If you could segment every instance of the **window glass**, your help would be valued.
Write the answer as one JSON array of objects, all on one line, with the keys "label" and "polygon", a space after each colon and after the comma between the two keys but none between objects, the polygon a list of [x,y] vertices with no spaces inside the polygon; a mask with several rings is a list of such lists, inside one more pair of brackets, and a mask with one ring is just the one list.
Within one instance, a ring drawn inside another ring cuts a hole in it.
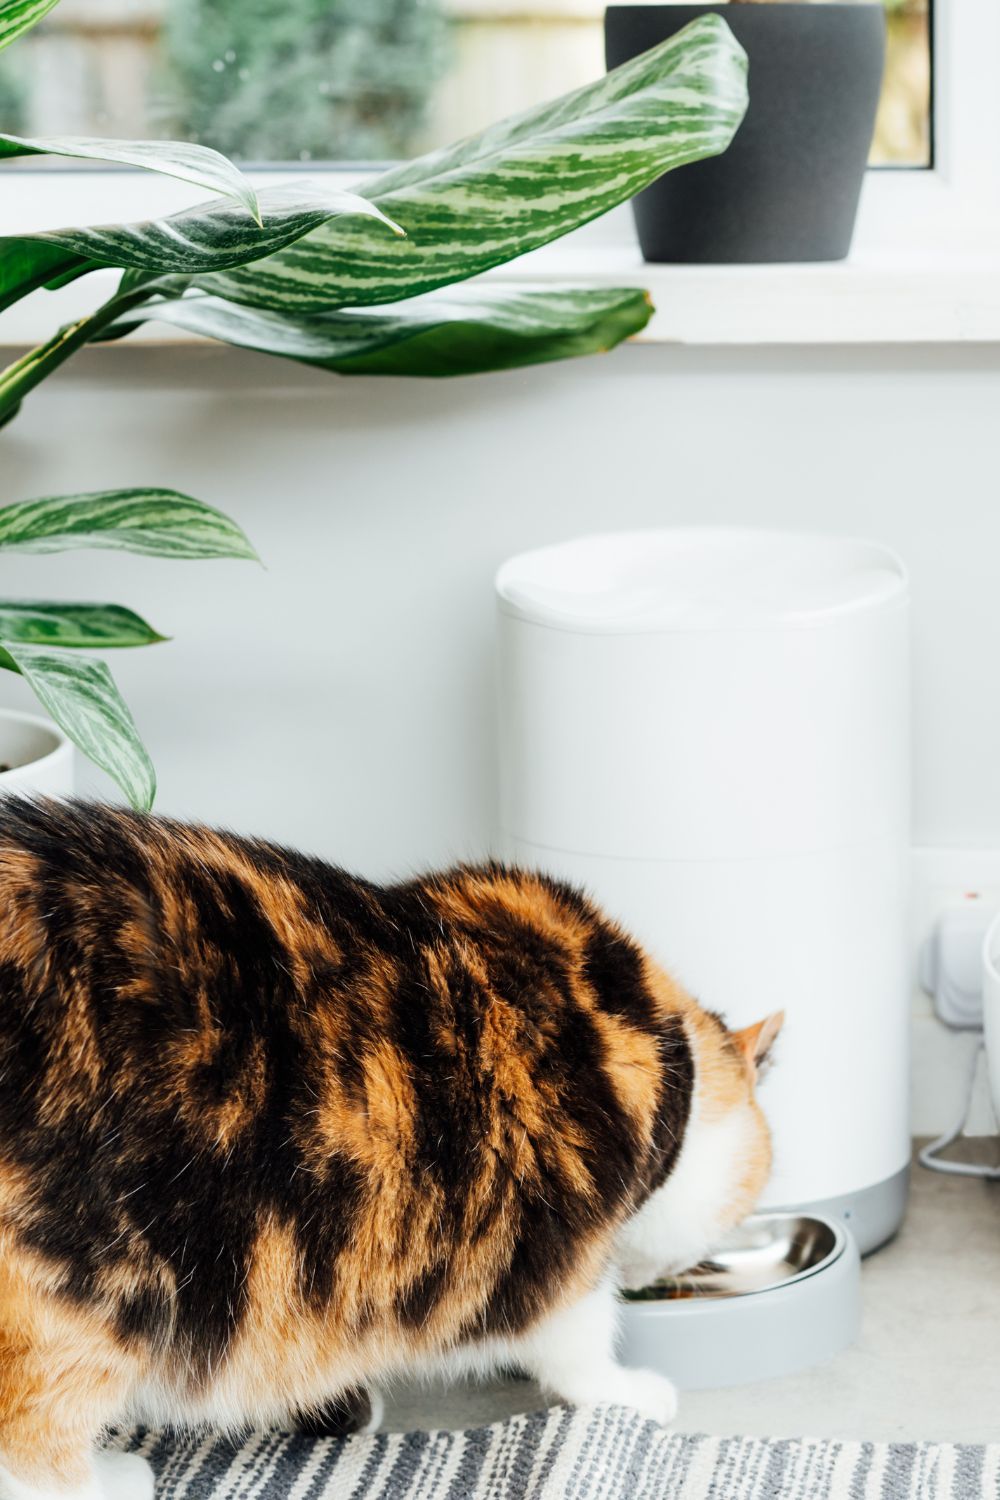
[{"label": "window glass", "polygon": [[930,0],[885,0],[888,26],[886,68],[881,101],[870,160],[873,165],[928,167],[932,165],[932,142]]},{"label": "window glass", "polygon": [[[31,134],[65,133],[184,138],[211,144],[239,160],[255,162],[374,161],[411,156],[599,76],[604,68],[601,0],[63,0],[49,17],[0,60],[0,123],[9,131]],[[929,0],[888,0],[889,58],[872,159],[878,165],[929,166],[931,134]]]}]

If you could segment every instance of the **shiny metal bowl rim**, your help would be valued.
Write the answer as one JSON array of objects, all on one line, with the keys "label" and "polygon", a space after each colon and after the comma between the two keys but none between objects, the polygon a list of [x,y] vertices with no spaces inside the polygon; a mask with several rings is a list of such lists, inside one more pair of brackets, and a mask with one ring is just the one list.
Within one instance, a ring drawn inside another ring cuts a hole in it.
[{"label": "shiny metal bowl rim", "polygon": [[748,1292],[735,1293],[728,1297],[694,1296],[683,1298],[664,1297],[646,1300],[622,1300],[622,1306],[631,1315],[648,1315],[651,1311],[663,1315],[683,1309],[688,1315],[697,1308],[712,1308],[715,1314],[728,1304],[739,1302],[792,1288],[829,1268],[842,1256],[847,1245],[848,1230],[841,1222],[820,1213],[771,1210],[751,1214],[742,1222],[747,1225],[794,1219],[807,1219],[822,1223],[833,1232],[834,1243],[829,1253],[814,1265],[801,1270],[794,1275]]}]

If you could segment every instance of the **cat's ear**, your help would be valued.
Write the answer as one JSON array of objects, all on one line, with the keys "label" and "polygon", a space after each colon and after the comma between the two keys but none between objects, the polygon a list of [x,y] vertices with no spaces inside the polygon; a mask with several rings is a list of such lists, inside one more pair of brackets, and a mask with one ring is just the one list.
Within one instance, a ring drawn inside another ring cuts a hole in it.
[{"label": "cat's ear", "polygon": [[756,1074],[766,1060],[780,1032],[785,1020],[784,1011],[779,1011],[771,1014],[762,1021],[732,1033],[732,1039],[743,1053],[752,1072]]}]

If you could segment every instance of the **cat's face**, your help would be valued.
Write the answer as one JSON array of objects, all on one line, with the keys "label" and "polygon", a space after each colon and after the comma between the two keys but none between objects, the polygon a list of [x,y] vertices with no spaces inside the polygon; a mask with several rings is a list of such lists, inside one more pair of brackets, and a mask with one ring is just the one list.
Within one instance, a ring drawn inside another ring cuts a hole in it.
[{"label": "cat's face", "polygon": [[618,1241],[618,1265],[621,1285],[637,1289],[664,1274],[682,1272],[702,1260],[754,1207],[767,1182],[772,1165],[770,1129],[755,1094],[759,1071],[785,1019],[781,1012],[741,1031],[729,1031],[718,1018],[694,1006],[684,1019],[696,1066],[691,1114],[680,1154],[668,1177],[624,1227]]}]

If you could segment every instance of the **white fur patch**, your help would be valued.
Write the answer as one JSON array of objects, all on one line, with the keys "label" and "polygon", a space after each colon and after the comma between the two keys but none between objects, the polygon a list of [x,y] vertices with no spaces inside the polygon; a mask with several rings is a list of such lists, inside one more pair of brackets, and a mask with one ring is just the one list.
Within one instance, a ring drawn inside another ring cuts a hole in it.
[{"label": "white fur patch", "polygon": [[101,1453],[96,1455],[93,1462],[99,1490],[104,1500],[154,1500],[154,1478],[152,1470],[145,1460],[134,1454]]},{"label": "white fur patch", "polygon": [[29,1485],[18,1479],[0,1462],[0,1500],[104,1500],[102,1493],[93,1480],[84,1486],[68,1490],[61,1488],[38,1487]]},{"label": "white fur patch", "polygon": [[154,1478],[150,1466],[139,1456],[113,1453],[98,1453],[92,1458],[92,1478],[84,1485],[69,1490],[64,1487],[36,1487],[16,1478],[0,1462],[0,1500],[154,1500]]},{"label": "white fur patch", "polygon": [[543,1386],[563,1400],[575,1405],[614,1404],[630,1406],[654,1422],[667,1423],[677,1414],[677,1391],[666,1377],[654,1371],[626,1369],[614,1357],[618,1322],[618,1302],[615,1287],[610,1279],[575,1303],[556,1312],[518,1341],[519,1361]]},{"label": "white fur patch", "polygon": [[752,1105],[746,1104],[707,1119],[696,1060],[696,1078],[691,1112],[678,1159],[665,1183],[657,1189],[623,1228],[618,1241],[620,1284],[629,1289],[639,1289],[665,1274],[681,1272],[698,1263],[733,1225],[733,1203],[738,1201],[751,1153],[758,1143],[761,1125]]}]

